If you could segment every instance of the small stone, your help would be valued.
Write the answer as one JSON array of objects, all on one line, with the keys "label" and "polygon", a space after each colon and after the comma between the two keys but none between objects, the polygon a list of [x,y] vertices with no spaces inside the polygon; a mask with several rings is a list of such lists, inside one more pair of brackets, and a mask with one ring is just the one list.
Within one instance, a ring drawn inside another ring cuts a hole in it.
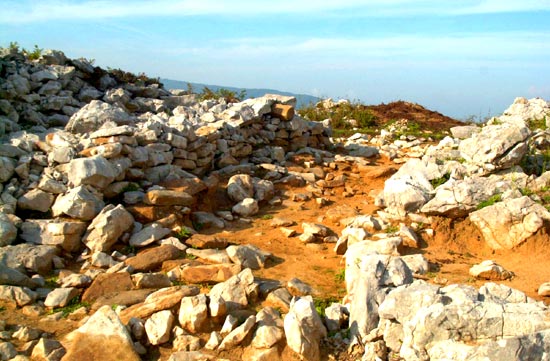
[{"label": "small stone", "polygon": [[546,282],[548,283],[544,283],[539,287],[538,291],[538,295],[541,296],[545,297],[550,296],[550,282]]},{"label": "small stone", "polygon": [[506,270],[501,266],[491,260],[486,260],[477,265],[472,266],[469,271],[470,275],[478,278],[490,280],[505,280],[514,277],[514,273]]},{"label": "small stone", "polygon": [[205,325],[208,318],[208,313],[207,300],[205,294],[187,297],[182,298],[179,311],[179,317],[178,319],[181,326],[186,330],[192,333],[196,333],[202,330]]},{"label": "small stone", "polygon": [[157,345],[162,344],[168,342],[170,337],[171,331],[175,318],[170,310],[165,310],[153,314],[145,323],[145,328],[149,342],[153,345]]},{"label": "small stone", "polygon": [[279,228],[279,229],[283,234],[285,237],[289,238],[294,236],[298,233],[294,230],[289,228],[283,227]]},{"label": "small stone", "polygon": [[293,294],[298,296],[311,295],[313,292],[313,288],[309,285],[297,278],[293,278],[287,282],[287,287],[289,291]]},{"label": "small stone", "polygon": [[210,336],[205,346],[203,347],[207,350],[215,350],[219,345],[223,339],[219,332],[213,331],[210,335]]},{"label": "small stone", "polygon": [[232,211],[237,214],[243,217],[248,217],[258,213],[259,209],[258,203],[255,199],[251,198],[246,198],[240,202],[234,206],[233,205]]},{"label": "small stone", "polygon": [[218,349],[221,350],[225,350],[230,349],[240,344],[246,337],[251,331],[255,325],[256,321],[256,318],[253,314],[246,319],[244,323],[235,329],[224,338]]},{"label": "small stone", "polygon": [[56,307],[64,307],[68,305],[71,300],[79,295],[78,289],[71,287],[67,288],[57,288],[51,291],[46,298],[43,304],[47,307],[55,308]]}]

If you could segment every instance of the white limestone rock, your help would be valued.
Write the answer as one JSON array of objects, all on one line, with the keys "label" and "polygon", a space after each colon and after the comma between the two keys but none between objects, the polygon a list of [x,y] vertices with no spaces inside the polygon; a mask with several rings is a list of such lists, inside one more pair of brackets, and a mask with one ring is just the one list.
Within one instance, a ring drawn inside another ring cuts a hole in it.
[{"label": "white limestone rock", "polygon": [[496,125],[488,125],[482,128],[481,132],[475,134],[470,138],[461,141],[459,148],[460,154],[467,161],[483,167],[489,170],[508,168],[519,163],[521,159],[526,153],[528,149],[527,140],[532,133],[523,121],[517,123],[507,123]]},{"label": "white limestone rock", "polygon": [[257,324],[251,344],[252,347],[266,349],[273,347],[284,338],[284,323],[279,312],[275,308],[269,307],[265,307],[256,314],[256,324]]},{"label": "white limestone rock", "polygon": [[115,180],[118,171],[115,168],[107,159],[100,155],[87,158],[81,158],[73,159],[69,164],[69,170],[67,176],[70,182],[74,187],[82,185],[90,185],[98,189],[103,189]]},{"label": "white limestone rock", "polygon": [[90,103],[80,109],[77,113],[73,114],[65,128],[68,131],[72,133],[85,133],[94,131],[100,128],[101,125],[108,121],[113,121],[120,125],[125,125],[132,124],[135,118],[118,106],[110,104],[97,100],[92,100]]},{"label": "white limestone rock", "polygon": [[183,297],[180,304],[178,320],[181,326],[189,332],[194,333],[200,332],[206,324],[208,317],[208,310],[207,299],[204,294],[199,294],[201,295],[187,297]]},{"label": "white limestone rock", "polygon": [[52,207],[52,213],[54,217],[58,217],[64,215],[74,218],[86,221],[91,220],[103,209],[104,203],[99,196],[92,192],[85,186],[79,186],[69,190],[66,194],[60,195],[57,198]]},{"label": "white limestone rock", "polygon": [[[247,296],[252,290],[254,282],[254,277],[251,270],[247,268],[242,271],[238,274],[230,278],[226,281],[213,286],[209,293],[210,299],[209,305],[211,317],[221,316],[230,311],[246,307],[248,304],[248,300]],[[220,306],[223,301],[224,305]]]},{"label": "white limestone rock", "polygon": [[11,220],[7,215],[0,211],[0,247],[4,247],[13,243],[17,236],[17,229]]},{"label": "white limestone rock", "polygon": [[[89,356],[90,350],[93,350],[95,358],[105,361],[116,361],[120,360],[139,361],[140,357],[135,350],[131,336],[127,328],[123,325],[118,316],[111,308],[111,306],[106,305],[97,310],[85,323],[76,330],[69,334],[68,339],[70,345],[67,349],[66,360],[80,360]],[[109,345],[109,347],[104,346]]]},{"label": "white limestone rock", "polygon": [[69,303],[73,298],[79,296],[79,290],[73,287],[69,287],[67,288],[57,288],[51,291],[46,298],[44,302],[44,306],[53,308],[58,307],[64,307],[69,304]]},{"label": "white limestone rock", "polygon": [[18,208],[22,209],[31,210],[42,212],[47,212],[51,207],[54,201],[55,197],[53,194],[43,191],[39,189],[33,189],[23,195],[18,199],[17,204]]},{"label": "white limestone rock", "polygon": [[88,227],[87,231],[82,240],[90,250],[105,252],[110,250],[111,248],[125,232],[129,231],[134,224],[134,217],[121,205],[108,205],[94,218]]},{"label": "white limestone rock", "polygon": [[169,341],[171,333],[172,328],[175,318],[170,310],[165,310],[154,313],[145,323],[145,328],[148,340],[153,345],[157,345],[165,343]]},{"label": "white limestone rock", "polygon": [[483,236],[486,243],[492,248],[496,250],[501,249],[511,249],[520,244],[537,231],[544,225],[544,222],[550,220],[550,212],[540,204],[536,203],[527,196],[519,198],[506,200],[470,213],[469,218],[472,223],[479,229]]},{"label": "white limestone rock", "polygon": [[243,324],[236,328],[232,331],[225,337],[217,349],[221,351],[227,350],[239,345],[246,337],[250,333],[254,327],[256,322],[256,318],[255,315],[252,315],[247,318]]},{"label": "white limestone rock", "polygon": [[257,247],[253,245],[232,245],[228,247],[227,246],[226,251],[228,256],[233,263],[241,265],[244,268],[249,268],[255,270],[263,268],[267,259],[272,255],[267,252],[261,250]]},{"label": "white limestone rock", "polygon": [[471,267],[469,271],[470,275],[477,278],[489,280],[506,280],[514,277],[514,273],[506,270],[495,262],[491,260],[486,260],[478,264]]},{"label": "white limestone rock", "polygon": [[232,212],[244,217],[248,217],[253,215],[259,212],[259,208],[258,203],[255,199],[251,198],[246,198],[234,206],[233,205]]},{"label": "white limestone rock", "polygon": [[320,344],[321,338],[326,337],[327,333],[320,317],[316,312],[311,295],[306,297],[293,299],[290,306],[290,310],[284,320],[284,329],[288,346],[304,360],[312,361],[316,361],[320,360]]},{"label": "white limestone rock", "polygon": [[246,174],[239,174],[231,177],[228,182],[227,187],[227,191],[228,195],[232,200],[236,202],[240,202],[247,198],[253,198],[254,194],[254,186],[253,181],[251,176]]}]

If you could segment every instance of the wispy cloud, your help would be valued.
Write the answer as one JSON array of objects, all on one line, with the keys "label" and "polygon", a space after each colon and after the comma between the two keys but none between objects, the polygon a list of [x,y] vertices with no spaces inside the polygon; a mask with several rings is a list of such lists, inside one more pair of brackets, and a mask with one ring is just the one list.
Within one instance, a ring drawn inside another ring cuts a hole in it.
[{"label": "wispy cloud", "polygon": [[77,20],[134,17],[155,17],[162,16],[181,17],[201,15],[255,16],[280,14],[315,15],[334,15],[340,12],[349,12],[354,16],[386,17],[428,15],[456,15],[532,11],[550,11],[550,0],[524,0],[520,2],[515,0],[469,0],[458,2],[434,0],[372,0],[367,2],[362,0],[327,0],[305,1],[285,0],[273,1],[239,0],[230,1],[222,0],[161,0],[155,1],[101,0],[97,1],[45,0],[38,1],[26,0],[4,0],[0,17],[0,23],[9,24],[56,20]]},{"label": "wispy cloud", "polygon": [[499,33],[468,33],[432,36],[409,35],[366,38],[295,38],[290,37],[248,38],[223,40],[202,47],[174,48],[166,50],[173,54],[186,54],[208,58],[215,57],[221,59],[262,58],[287,56],[293,59],[310,59],[312,64],[332,64],[336,58],[339,64],[345,64],[347,59],[353,62],[371,62],[381,60],[385,62],[423,61],[438,60],[444,59],[450,61],[480,60],[505,63],[511,61],[537,61],[550,57],[550,32],[501,32]]}]

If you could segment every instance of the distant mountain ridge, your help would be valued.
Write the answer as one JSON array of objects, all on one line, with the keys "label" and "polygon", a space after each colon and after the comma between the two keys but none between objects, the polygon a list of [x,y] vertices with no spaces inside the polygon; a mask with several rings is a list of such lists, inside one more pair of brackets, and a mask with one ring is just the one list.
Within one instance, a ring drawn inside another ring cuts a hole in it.
[{"label": "distant mountain ridge", "polygon": [[160,79],[166,89],[187,89],[190,83],[195,92],[201,92],[206,86],[213,91],[216,91],[222,88],[235,92],[237,94],[244,90],[247,98],[255,98],[260,97],[267,93],[284,95],[297,97],[297,108],[301,108],[310,104],[314,104],[320,101],[321,98],[305,94],[299,94],[271,89],[241,88],[226,86],[212,85],[167,79]]}]

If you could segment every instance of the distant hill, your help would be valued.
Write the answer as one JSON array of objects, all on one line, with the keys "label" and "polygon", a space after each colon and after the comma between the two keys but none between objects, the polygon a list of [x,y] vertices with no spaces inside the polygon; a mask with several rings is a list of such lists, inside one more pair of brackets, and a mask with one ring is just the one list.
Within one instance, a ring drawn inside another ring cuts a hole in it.
[{"label": "distant hill", "polygon": [[284,95],[297,97],[297,109],[312,103],[314,104],[321,100],[321,98],[304,94],[296,94],[288,92],[270,89],[239,88],[227,86],[210,85],[190,82],[167,79],[159,79],[164,85],[166,89],[187,89],[189,83],[192,86],[194,91],[200,93],[206,86],[213,91],[216,91],[222,88],[232,91],[238,94],[243,90],[246,91],[246,98],[253,98],[260,97],[267,93]]}]

